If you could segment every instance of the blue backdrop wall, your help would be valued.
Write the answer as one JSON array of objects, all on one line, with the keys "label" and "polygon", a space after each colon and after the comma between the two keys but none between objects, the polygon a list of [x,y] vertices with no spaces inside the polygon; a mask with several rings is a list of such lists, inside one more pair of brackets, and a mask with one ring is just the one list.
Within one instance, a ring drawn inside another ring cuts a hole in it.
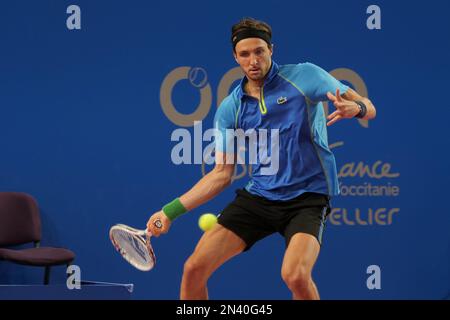
[{"label": "blue backdrop wall", "polygon": [[[257,1],[90,1],[22,1],[2,2],[0,9],[0,191],[21,191],[33,195],[39,203],[43,222],[43,244],[68,247],[76,252],[83,279],[136,284],[134,297],[140,299],[177,299],[184,262],[203,233],[197,226],[198,216],[205,212],[219,213],[249,177],[244,166],[239,166],[234,184],[217,198],[177,220],[168,234],[153,241],[158,258],[157,266],[151,272],[143,273],[126,264],[109,243],[108,230],[111,225],[120,222],[143,228],[149,216],[167,202],[188,190],[202,175],[202,164],[173,164],[170,151],[178,143],[170,140],[176,128],[185,128],[193,135],[192,119],[203,120],[204,129],[210,128],[218,103],[236,82],[236,64],[231,54],[229,35],[231,25],[246,15],[267,21],[273,26],[274,60],[281,64],[309,61],[319,65],[372,100],[378,109],[378,118],[369,122],[349,120],[339,122],[329,128],[329,140],[337,160],[343,194],[333,199],[333,211],[329,218],[323,247],[313,275],[324,299],[442,299],[449,295],[450,279],[449,213],[446,188],[449,177],[448,122],[449,111],[448,98],[450,6],[447,1],[428,1],[427,5],[408,1]],[[279,235],[262,240],[250,251],[230,261],[214,274],[209,283],[210,297],[216,299],[290,299],[290,293],[280,276],[285,243]],[[0,280],[1,284],[40,283],[43,271],[0,262]],[[368,6],[377,4],[381,11],[381,29],[371,31],[366,24]],[[65,22],[72,14],[65,11],[72,4],[81,9],[81,29],[69,30]],[[373,265],[380,267],[382,288],[370,290],[367,286],[368,267]],[[53,282],[64,282],[64,268],[57,268]],[[189,117],[197,109],[204,114]],[[171,104],[179,114],[169,112]]]}]

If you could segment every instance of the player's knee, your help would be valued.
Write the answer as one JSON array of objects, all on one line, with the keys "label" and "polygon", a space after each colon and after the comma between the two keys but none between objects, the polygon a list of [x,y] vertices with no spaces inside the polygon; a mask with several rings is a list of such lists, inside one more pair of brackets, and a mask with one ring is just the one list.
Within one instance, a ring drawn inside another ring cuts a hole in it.
[{"label": "player's knee", "polygon": [[203,278],[205,276],[206,264],[199,261],[191,256],[185,263],[184,266],[183,275],[186,277],[197,279]]},{"label": "player's knee", "polygon": [[311,275],[311,271],[304,267],[298,267],[298,266],[294,269],[290,269],[286,268],[282,269],[282,277],[284,281],[290,290],[295,291],[300,291],[307,288],[312,280]]}]

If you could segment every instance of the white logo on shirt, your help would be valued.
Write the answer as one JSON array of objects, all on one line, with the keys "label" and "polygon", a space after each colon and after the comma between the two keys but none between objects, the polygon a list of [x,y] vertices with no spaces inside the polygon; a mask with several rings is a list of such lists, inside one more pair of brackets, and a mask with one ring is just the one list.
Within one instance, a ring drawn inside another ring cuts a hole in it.
[{"label": "white logo on shirt", "polygon": [[280,105],[285,103],[286,101],[287,103],[287,98],[282,96],[277,99],[277,104],[278,104]]}]

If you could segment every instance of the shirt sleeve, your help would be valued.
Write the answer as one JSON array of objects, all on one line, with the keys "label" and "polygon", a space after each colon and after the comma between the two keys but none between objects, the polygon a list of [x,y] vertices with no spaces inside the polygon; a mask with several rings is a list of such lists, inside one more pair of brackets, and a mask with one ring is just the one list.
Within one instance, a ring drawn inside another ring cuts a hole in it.
[{"label": "shirt sleeve", "polygon": [[217,110],[214,118],[215,138],[215,148],[216,152],[230,153],[233,154],[234,152],[234,136],[230,131],[227,135],[227,129],[236,129],[237,106],[235,104],[231,96],[226,97]]},{"label": "shirt sleeve", "polygon": [[349,87],[343,84],[329,73],[323,69],[316,65],[311,63],[302,63],[297,65],[302,81],[301,81],[304,93],[309,99],[315,102],[324,101],[328,100],[327,96],[327,92],[332,92],[330,93],[335,94],[337,89],[339,89],[341,95],[347,91]]}]

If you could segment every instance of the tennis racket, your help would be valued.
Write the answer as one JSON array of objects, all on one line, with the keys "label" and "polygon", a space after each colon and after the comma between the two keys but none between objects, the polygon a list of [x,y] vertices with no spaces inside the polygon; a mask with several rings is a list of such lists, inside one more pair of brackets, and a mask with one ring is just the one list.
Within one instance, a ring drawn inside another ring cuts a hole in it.
[{"label": "tennis racket", "polygon": [[[123,224],[116,224],[110,228],[109,235],[112,243],[116,250],[121,254],[123,258],[140,271],[148,271],[152,269],[156,262],[156,257],[150,241],[151,235],[147,230],[139,230]],[[154,225],[158,228],[162,228],[162,224],[160,220],[156,220]]]}]

